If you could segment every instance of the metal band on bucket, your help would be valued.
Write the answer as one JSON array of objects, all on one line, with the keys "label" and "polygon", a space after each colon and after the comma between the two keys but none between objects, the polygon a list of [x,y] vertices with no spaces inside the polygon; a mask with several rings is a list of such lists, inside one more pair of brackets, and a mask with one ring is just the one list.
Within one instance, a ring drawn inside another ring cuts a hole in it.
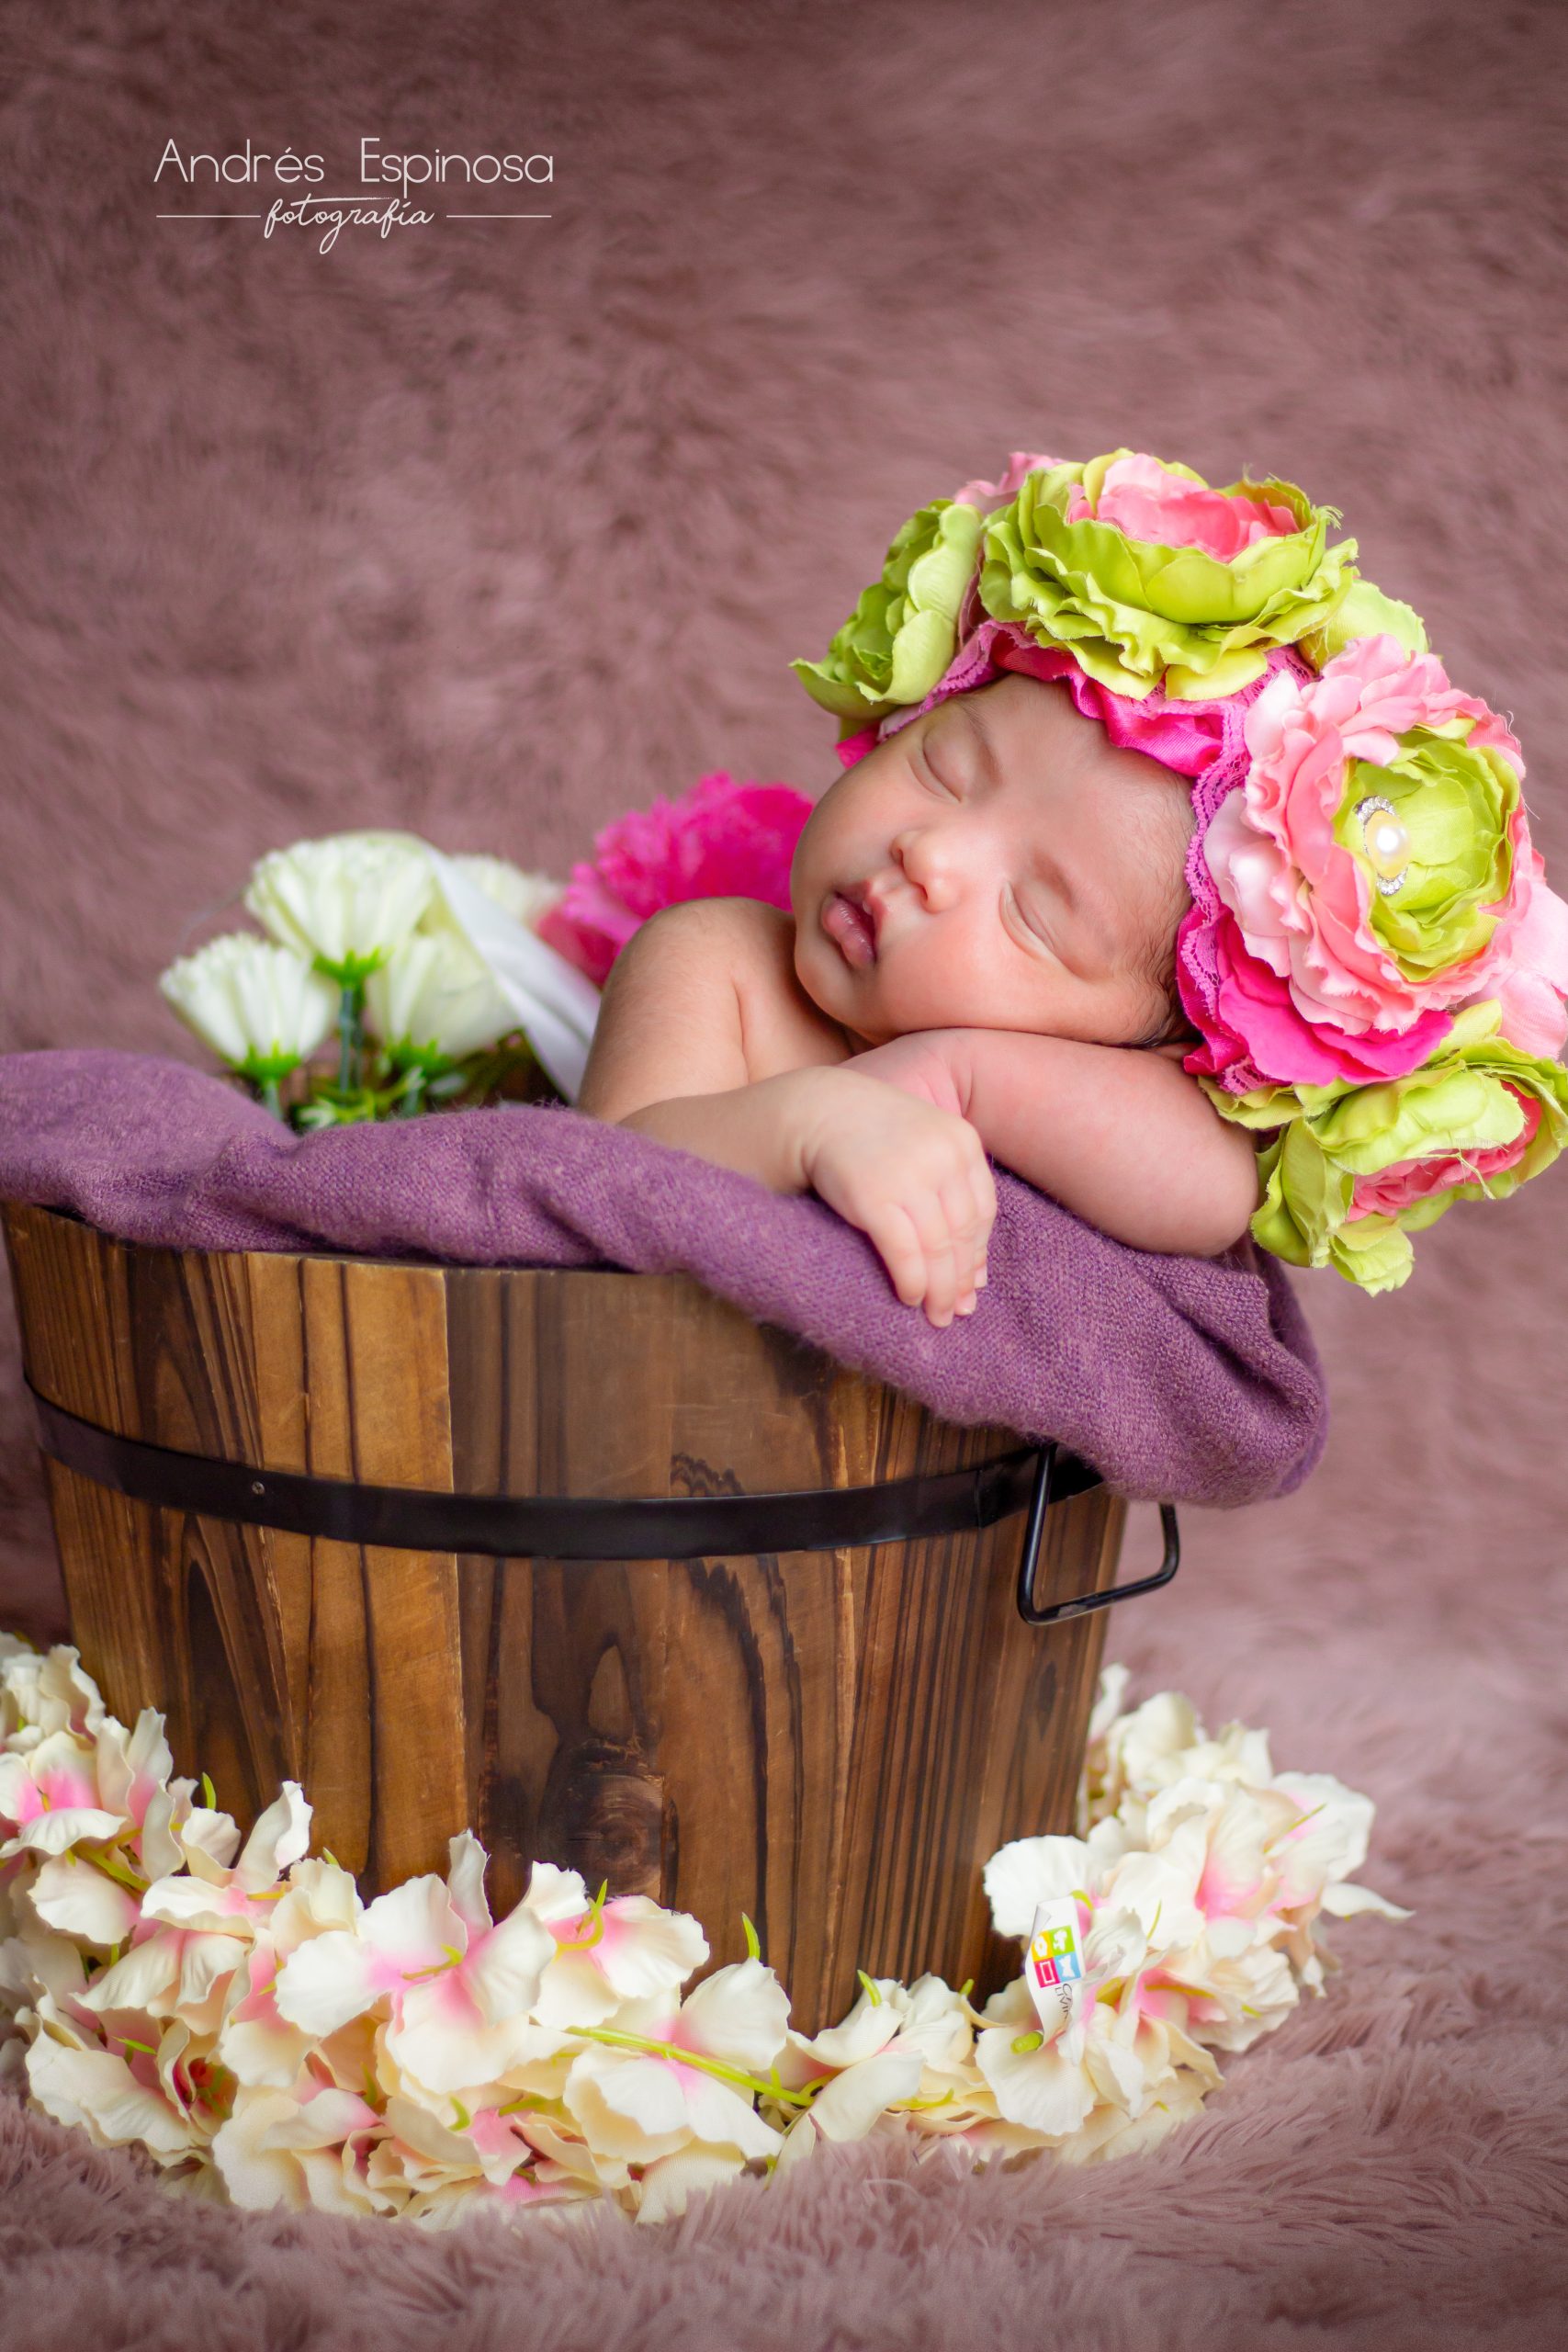
[{"label": "metal band on bucket", "polygon": [[43,1453],[78,1475],[147,1505],[313,1537],[399,1550],[572,1561],[668,1560],[855,1548],[983,1529],[1027,1510],[1030,1516],[1020,1595],[1021,1612],[1036,1624],[1108,1605],[1129,1591],[1151,1589],[1175,1576],[1174,1516],[1167,1508],[1167,1558],[1157,1577],[1036,1611],[1031,1599],[1047,1505],[1100,1485],[1098,1472],[1054,1444],[1024,1446],[963,1471],[910,1476],[863,1487],[666,1498],[610,1498],[478,1494],[378,1485],[251,1465],[172,1449],[111,1431],[46,1399],[29,1384]]}]

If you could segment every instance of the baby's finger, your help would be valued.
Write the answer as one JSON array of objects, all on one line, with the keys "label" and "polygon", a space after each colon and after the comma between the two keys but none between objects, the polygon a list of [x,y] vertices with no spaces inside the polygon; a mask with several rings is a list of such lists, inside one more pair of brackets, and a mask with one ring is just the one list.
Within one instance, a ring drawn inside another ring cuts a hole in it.
[{"label": "baby's finger", "polygon": [[976,1283],[977,1288],[985,1286],[987,1279],[987,1258],[998,1209],[997,1193],[992,1170],[983,1152],[979,1156],[974,1181],[977,1216],[976,1256]]},{"label": "baby's finger", "polygon": [[942,1209],[953,1240],[960,1297],[973,1294],[976,1272],[984,1264],[987,1229],[983,1225],[973,1183],[966,1171],[951,1180],[942,1189],[941,1198]]},{"label": "baby's finger", "polygon": [[960,1296],[971,1288],[966,1253],[957,1241],[944,1201],[938,1193],[919,1193],[905,1204],[926,1257],[925,1313],[935,1328],[945,1328],[952,1320]]},{"label": "baby's finger", "polygon": [[899,1205],[890,1204],[866,1219],[864,1230],[884,1261],[897,1295],[906,1306],[919,1306],[926,1295],[927,1280],[926,1252],[908,1213]]}]

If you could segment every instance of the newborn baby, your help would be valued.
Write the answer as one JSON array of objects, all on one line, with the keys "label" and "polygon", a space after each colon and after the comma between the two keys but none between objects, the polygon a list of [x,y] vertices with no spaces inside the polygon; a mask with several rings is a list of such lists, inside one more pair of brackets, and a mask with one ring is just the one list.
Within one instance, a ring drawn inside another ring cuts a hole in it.
[{"label": "newborn baby", "polygon": [[613,969],[578,1107],[790,1192],[813,1191],[874,1242],[899,1296],[941,1327],[975,1309],[997,1206],[987,1154],[1109,1234],[1147,1250],[1212,1256],[1239,1240],[1258,1203],[1256,1148],[1247,1133],[1224,1122],[1180,1065],[1184,1025],[1174,994],[1174,952],[1192,810],[1182,779],[1145,754],[1115,746],[1059,684],[1012,675],[943,702],[884,740],[829,789],[804,827],[791,872],[791,913],[750,899],[707,899],[668,908],[636,933]]}]

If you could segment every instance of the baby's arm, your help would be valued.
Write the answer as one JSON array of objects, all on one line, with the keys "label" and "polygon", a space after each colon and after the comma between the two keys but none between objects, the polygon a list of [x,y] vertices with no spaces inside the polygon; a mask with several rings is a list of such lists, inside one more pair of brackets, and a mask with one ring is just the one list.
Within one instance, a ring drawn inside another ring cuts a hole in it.
[{"label": "baby's arm", "polygon": [[994,1183],[977,1134],[959,1114],[848,1067],[849,1040],[805,998],[795,978],[789,919],[753,902],[716,899],[668,910],[634,936],[612,973],[578,1107],[753,1177],[780,1193],[812,1190],[869,1237],[884,1260],[899,1297],[942,1326],[974,1306],[996,1204]]},{"label": "baby's arm", "polygon": [[1152,1251],[1208,1257],[1240,1239],[1258,1204],[1256,1145],[1249,1134],[1223,1121],[1192,1078],[1167,1055],[1013,1032],[973,1029],[918,1033],[858,1057],[851,1067],[956,1111],[973,1124],[993,1159],[1114,1238]]}]

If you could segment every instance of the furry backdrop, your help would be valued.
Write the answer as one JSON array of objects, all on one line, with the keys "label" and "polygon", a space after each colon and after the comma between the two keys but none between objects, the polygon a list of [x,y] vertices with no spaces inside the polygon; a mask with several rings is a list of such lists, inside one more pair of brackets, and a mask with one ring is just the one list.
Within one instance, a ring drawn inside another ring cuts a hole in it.
[{"label": "furry backdrop", "polygon": [[[1197,0],[1182,7],[1034,0],[11,0],[4,14],[0,876],[0,1046],[102,1043],[197,1057],[152,989],[170,956],[226,921],[251,859],[299,835],[383,823],[561,871],[601,820],[714,766],[818,786],[832,775],[831,732],[784,666],[823,644],[907,511],[1018,447],[1150,447],[1221,479],[1273,467],[1342,507],[1371,577],[1419,606],[1456,677],[1515,716],[1539,843],[1568,870],[1568,673],[1562,660],[1568,17],[1528,0]],[[1325,1272],[1304,1282],[1337,1413],[1325,1464],[1289,1504],[1190,1521],[1182,1581],[1115,1628],[1111,1646],[1212,1709],[1278,1724],[1280,1761],[1339,1771],[1386,1807],[1371,1882],[1423,1906],[1409,1928],[1347,1928],[1349,1986],[1251,2058],[1201,2126],[1143,2169],[952,2187],[863,2159],[840,2195],[712,2204],[671,2240],[576,2253],[378,2254],[367,2235],[164,2217],[131,2176],[5,2113],[13,2273],[34,2280],[30,2344],[186,2342],[167,2266],[201,2246],[200,2341],[400,2344],[404,2321],[487,2346],[545,2290],[601,2330],[552,2323],[551,2343],[664,2344],[730,2310],[732,2343],[958,2343],[987,2329],[1077,2345],[1432,2344],[1495,2324],[1523,2346],[1562,2277],[1538,2233],[1562,2194],[1562,1825],[1541,1810],[1562,1759],[1565,1176],[1557,1170],[1502,1209],[1461,1206],[1420,1242],[1409,1288],[1370,1302]],[[389,150],[553,153],[548,221],[442,222],[335,247],[253,221],[159,220],[198,201],[157,164],[167,148],[318,152],[347,188],[367,135]],[[7,1337],[0,1406],[0,1622],[51,1631],[60,1615],[40,1487]],[[44,2255],[53,2211],[73,2247],[143,2242],[139,2303],[106,2294],[103,2273]],[[367,2318],[317,2293],[342,2256]]]}]

